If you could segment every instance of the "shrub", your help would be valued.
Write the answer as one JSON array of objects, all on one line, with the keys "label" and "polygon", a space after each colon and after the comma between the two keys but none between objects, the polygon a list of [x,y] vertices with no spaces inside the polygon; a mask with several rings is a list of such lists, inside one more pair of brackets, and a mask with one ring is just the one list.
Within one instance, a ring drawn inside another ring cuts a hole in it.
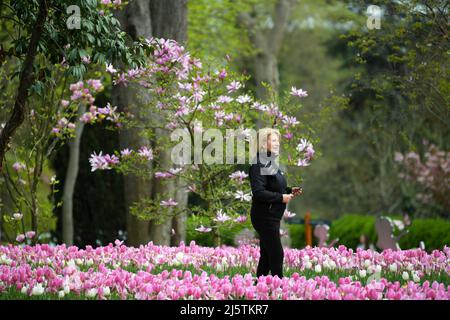
[{"label": "shrub", "polygon": [[[409,228],[409,233],[402,237],[399,244],[402,249],[418,248],[420,241],[424,241],[426,249],[428,251],[436,249],[442,250],[443,247],[450,244],[450,221],[442,219],[413,219],[412,224]],[[356,248],[360,242],[360,235],[365,234],[368,238],[368,243],[375,245],[377,241],[377,237],[375,227],[376,216],[352,214],[347,214],[336,220],[332,221],[330,229],[330,235],[329,242],[336,238],[339,238],[338,244],[342,244],[349,248]],[[213,246],[212,234],[198,232],[194,230],[199,224],[192,217],[188,218],[187,243],[194,239],[199,245],[209,246]],[[289,224],[288,228],[291,239],[291,248],[303,248],[306,246],[305,239],[305,226],[297,224]],[[222,235],[222,244],[233,245],[234,243],[233,239],[236,234],[246,227],[252,230],[250,222],[227,230],[223,230]],[[393,219],[401,219],[401,216],[389,216]],[[315,245],[317,243],[315,237],[313,239]]]}]

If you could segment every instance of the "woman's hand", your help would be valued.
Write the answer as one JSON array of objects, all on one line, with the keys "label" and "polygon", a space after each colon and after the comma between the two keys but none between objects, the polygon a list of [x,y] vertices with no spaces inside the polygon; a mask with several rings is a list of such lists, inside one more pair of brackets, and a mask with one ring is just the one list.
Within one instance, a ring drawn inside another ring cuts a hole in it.
[{"label": "woman's hand", "polygon": [[303,194],[303,189],[300,187],[293,187],[292,189],[292,193],[294,196],[298,196]]},{"label": "woman's hand", "polygon": [[295,194],[283,194],[283,200],[282,202],[287,204],[287,203],[293,199],[294,195]]}]

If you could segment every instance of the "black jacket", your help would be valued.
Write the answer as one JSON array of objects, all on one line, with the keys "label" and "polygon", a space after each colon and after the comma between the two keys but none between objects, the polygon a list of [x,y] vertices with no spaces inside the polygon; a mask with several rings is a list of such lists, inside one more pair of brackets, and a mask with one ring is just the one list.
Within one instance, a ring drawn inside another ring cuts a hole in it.
[{"label": "black jacket", "polygon": [[251,165],[249,172],[250,184],[251,182],[252,195],[251,218],[254,220],[273,220],[280,221],[286,208],[286,204],[282,202],[283,198],[282,194],[288,194],[292,192],[292,188],[287,186],[286,180],[280,169],[274,175],[261,175],[261,169],[264,165],[259,158],[259,154],[258,152],[257,157],[258,162]]}]

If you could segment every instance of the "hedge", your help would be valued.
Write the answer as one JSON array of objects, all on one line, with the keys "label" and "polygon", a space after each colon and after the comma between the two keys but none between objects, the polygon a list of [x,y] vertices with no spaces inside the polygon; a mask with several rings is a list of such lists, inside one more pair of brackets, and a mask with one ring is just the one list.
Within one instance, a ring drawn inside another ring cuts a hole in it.
[{"label": "hedge", "polygon": [[[442,219],[412,219],[412,225],[408,228],[410,232],[401,238],[399,244],[402,249],[418,248],[420,241],[424,241],[426,250],[441,249],[446,245],[450,245],[450,221]],[[347,214],[338,219],[332,221],[330,229],[330,241],[339,237],[338,243],[350,248],[356,248],[360,242],[360,238],[361,234],[365,234],[368,238],[369,243],[375,245],[377,240],[375,225],[376,216],[352,214]],[[190,217],[188,220],[187,241],[195,240],[198,244],[206,246],[213,246],[212,235],[209,233],[201,233],[194,230],[197,226]],[[304,225],[289,224],[288,228],[291,239],[291,248],[301,248],[305,247],[305,232]],[[236,233],[246,227],[251,229],[251,225],[248,224],[223,231],[222,239],[224,244],[230,245],[234,245],[233,239]],[[393,219],[401,219],[401,216],[389,216]]]}]

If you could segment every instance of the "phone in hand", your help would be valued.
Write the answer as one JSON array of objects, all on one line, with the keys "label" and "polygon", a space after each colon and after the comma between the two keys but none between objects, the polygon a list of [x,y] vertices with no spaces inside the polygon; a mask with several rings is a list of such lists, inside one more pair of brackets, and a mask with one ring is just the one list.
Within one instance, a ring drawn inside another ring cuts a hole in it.
[{"label": "phone in hand", "polygon": [[293,187],[292,190],[292,194],[295,196],[303,194],[303,190],[302,187]]}]

